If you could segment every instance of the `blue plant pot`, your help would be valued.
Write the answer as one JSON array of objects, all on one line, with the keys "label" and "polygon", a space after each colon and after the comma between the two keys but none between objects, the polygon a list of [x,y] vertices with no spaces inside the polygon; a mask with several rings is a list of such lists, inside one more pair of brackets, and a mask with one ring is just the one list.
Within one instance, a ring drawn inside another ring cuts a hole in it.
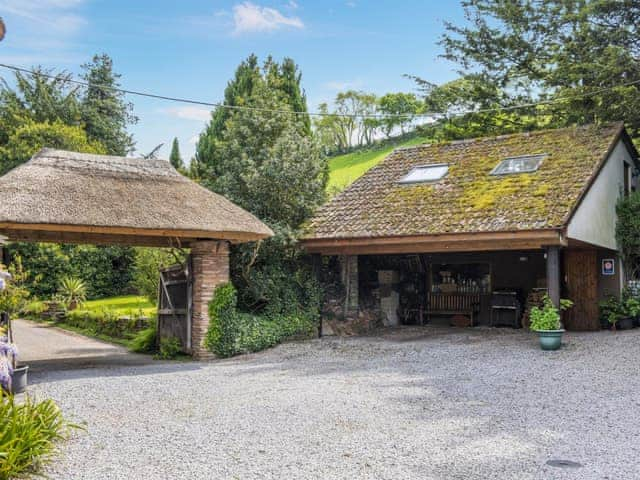
[{"label": "blue plant pot", "polygon": [[537,332],[539,337],[541,349],[544,350],[558,350],[561,346],[562,337],[565,330],[561,329],[562,330],[538,330]]}]

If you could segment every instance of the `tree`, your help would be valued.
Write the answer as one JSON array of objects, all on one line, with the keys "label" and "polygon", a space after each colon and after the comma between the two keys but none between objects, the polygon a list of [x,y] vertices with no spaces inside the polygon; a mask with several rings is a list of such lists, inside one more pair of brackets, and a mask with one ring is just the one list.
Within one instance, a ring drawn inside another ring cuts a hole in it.
[{"label": "tree", "polygon": [[379,109],[381,113],[388,115],[388,117],[383,119],[382,123],[385,135],[390,137],[394,129],[399,127],[401,135],[404,135],[408,126],[413,122],[413,115],[417,114],[420,110],[421,105],[416,95],[412,93],[400,93],[389,93],[381,97],[378,102]]},{"label": "tree", "polygon": [[257,82],[246,102],[253,109],[233,111],[226,120],[222,136],[213,145],[212,156],[201,179],[203,184],[254,214],[270,226],[275,231],[275,236],[257,245],[234,246],[232,250],[232,279],[238,290],[241,307],[252,310],[264,310],[274,314],[305,308],[309,301],[309,292],[305,290],[310,278],[307,267],[300,261],[303,252],[295,245],[299,227],[325,199],[325,189],[328,178],[328,165],[319,145],[313,137],[307,136],[298,116],[288,113],[293,107],[284,102],[279,91],[267,82]]},{"label": "tree", "polygon": [[52,123],[47,122],[38,122],[28,119],[23,119],[22,125],[12,132],[4,145],[0,146],[0,175],[17,166],[27,161],[36,153],[44,147],[68,150],[89,153],[105,153],[104,147],[98,142],[88,139],[86,133],[81,127],[66,125],[59,120]]},{"label": "tree", "polygon": [[[229,107],[248,106],[251,102],[251,98],[256,88],[266,85],[286,108],[295,112],[307,112],[306,97],[301,86],[302,77],[297,66],[293,60],[285,58],[281,64],[275,61],[269,56],[261,68],[257,56],[252,54],[238,66],[233,79],[228,82],[224,95],[224,106]],[[215,161],[214,154],[217,143],[221,141],[225,130],[227,121],[231,118],[236,110],[231,108],[216,108],[212,113],[211,120],[200,136],[196,147],[195,160],[192,164],[192,175],[201,176],[209,164]],[[297,127],[303,135],[310,136],[310,120],[307,114],[288,115],[297,117]]]},{"label": "tree", "polygon": [[79,88],[71,83],[71,75],[64,72],[49,78],[52,72],[36,66],[34,75],[27,75],[19,72],[15,72],[15,88],[11,88],[4,79],[0,88],[0,145],[6,144],[10,136],[27,122],[33,123],[54,122],[58,121],[69,126],[81,126],[79,98]]},{"label": "tree", "polygon": [[178,138],[174,138],[170,155],[169,159],[172,166],[178,170],[183,170],[185,166],[180,153],[179,146]]},{"label": "tree", "polygon": [[634,0],[609,1],[589,0],[541,0],[534,2],[526,0],[465,0],[463,4],[469,22],[462,26],[446,24],[448,32],[442,38],[446,58],[457,63],[466,70],[473,70],[484,75],[515,98],[553,101],[544,112],[552,116],[554,125],[619,120],[625,120],[633,136],[640,134],[640,85],[630,83],[640,80],[640,5]]},{"label": "tree", "polygon": [[123,93],[113,90],[120,86],[119,80],[121,76],[113,71],[113,61],[107,54],[93,56],[92,61],[83,65],[84,73],[82,77],[89,85],[82,94],[81,102],[82,120],[89,138],[98,141],[104,145],[108,154],[123,156],[133,151],[134,143],[132,135],[127,132],[127,125],[137,123],[137,118],[133,113],[133,105],[125,101]]}]

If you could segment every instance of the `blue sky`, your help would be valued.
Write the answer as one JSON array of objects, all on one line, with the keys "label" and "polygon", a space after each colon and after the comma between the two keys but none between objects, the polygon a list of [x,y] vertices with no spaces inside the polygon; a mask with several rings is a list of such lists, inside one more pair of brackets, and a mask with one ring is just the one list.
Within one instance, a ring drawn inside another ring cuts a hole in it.
[{"label": "blue sky", "polygon": [[[442,52],[437,42],[444,29],[444,20],[462,22],[463,12],[458,0],[427,1],[303,0],[240,0],[234,1],[196,0],[171,1],[167,0],[0,0],[0,13],[7,26],[7,36],[0,46],[0,61],[24,67],[40,65],[77,73],[80,65],[90,59],[93,53],[106,52],[114,59],[116,70],[122,74],[123,88],[214,102],[222,99],[225,86],[240,61],[255,52],[261,59],[271,53],[275,58],[292,57],[300,65],[311,111],[321,102],[331,100],[338,91],[350,88],[378,93],[413,90],[413,84],[401,76],[405,73],[415,74],[438,84],[456,78],[455,67],[437,56]],[[166,143],[160,155],[167,156],[171,140],[177,135],[184,157],[192,156],[195,141],[209,117],[205,108],[132,97],[139,123],[132,128],[139,152],[146,153],[159,143]],[[8,71],[0,71],[3,78],[9,78]]]}]

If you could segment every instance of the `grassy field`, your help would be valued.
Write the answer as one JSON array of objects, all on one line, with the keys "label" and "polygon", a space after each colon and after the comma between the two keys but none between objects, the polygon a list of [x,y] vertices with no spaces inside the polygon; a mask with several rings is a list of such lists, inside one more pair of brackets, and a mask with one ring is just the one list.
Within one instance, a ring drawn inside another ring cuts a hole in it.
[{"label": "grassy field", "polygon": [[147,297],[129,295],[131,296],[123,296],[87,301],[81,306],[81,310],[96,312],[107,310],[114,312],[118,315],[127,315],[138,314],[141,309],[145,316],[151,317],[156,314],[156,306],[149,301]]},{"label": "grassy field", "polygon": [[330,169],[330,175],[328,187],[330,191],[341,191],[371,168],[381,161],[396,148],[401,147],[413,146],[428,142],[427,138],[419,137],[415,137],[396,144],[386,144],[368,149],[337,156],[330,159],[329,163]]}]

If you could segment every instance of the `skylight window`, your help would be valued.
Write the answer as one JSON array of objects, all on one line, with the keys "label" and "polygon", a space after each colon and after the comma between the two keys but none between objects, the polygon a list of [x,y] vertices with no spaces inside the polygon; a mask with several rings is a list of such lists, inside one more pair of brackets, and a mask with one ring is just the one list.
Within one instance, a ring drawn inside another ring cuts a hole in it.
[{"label": "skylight window", "polygon": [[535,155],[526,155],[508,158],[503,160],[495,167],[491,173],[493,175],[500,175],[524,173],[528,173],[537,171],[542,162],[547,156],[547,154],[539,154]]},{"label": "skylight window", "polygon": [[431,165],[427,165],[415,167],[410,170],[409,173],[399,180],[399,183],[408,184],[434,182],[440,180],[448,173],[448,164],[433,164]]}]

